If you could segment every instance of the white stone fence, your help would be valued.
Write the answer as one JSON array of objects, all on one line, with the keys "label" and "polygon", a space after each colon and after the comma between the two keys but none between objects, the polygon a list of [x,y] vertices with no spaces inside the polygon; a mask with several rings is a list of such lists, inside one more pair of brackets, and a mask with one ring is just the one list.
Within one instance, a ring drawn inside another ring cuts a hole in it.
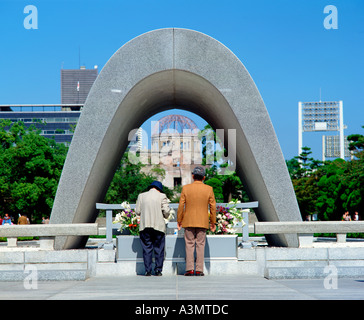
[{"label": "white stone fence", "polygon": [[[113,228],[120,228],[120,226],[116,226],[112,221],[112,210],[122,210],[125,208],[120,204],[112,204],[96,203],[96,209],[102,210],[106,210],[106,242],[104,245],[104,249],[113,249],[113,242],[112,238],[113,232]],[[249,247],[249,219],[248,212],[243,212],[243,220],[245,224],[242,228],[242,241],[241,245],[244,246],[244,244]],[[243,209],[258,208],[258,201],[253,202],[239,203],[233,205],[239,209]],[[166,227],[174,229],[177,228],[177,222],[170,221]],[[177,211],[179,203],[169,203],[170,207]],[[216,206],[220,206],[227,207],[232,206],[232,204],[226,203],[217,203]],[[136,204],[130,204],[131,209],[135,209]]]},{"label": "white stone fence", "polygon": [[72,224],[44,224],[22,225],[6,225],[0,226],[0,237],[6,237],[7,241],[8,247],[17,247],[17,237],[40,237],[40,249],[54,249],[54,240],[56,236],[82,236],[97,235],[99,234],[98,227],[98,223],[74,223]]},{"label": "white stone fence", "polygon": [[[364,233],[364,221],[314,221],[306,222],[294,221],[286,222],[254,222],[254,233],[259,234],[298,234],[300,246],[308,246],[313,243],[313,233],[336,233],[338,242],[345,242],[347,233]],[[53,249],[54,245],[54,238],[57,236],[86,236],[103,234],[98,227],[98,223],[77,223],[73,224],[58,224],[36,225],[6,225],[0,226],[0,237],[6,237],[8,242],[8,247],[17,247],[17,237],[40,237],[40,248],[45,249]],[[106,219],[106,241],[104,249],[113,249],[112,231],[115,226],[112,222],[112,210],[120,210],[124,208],[119,204],[105,204],[97,203],[97,209],[105,209],[107,214]],[[244,211],[245,217],[243,216],[245,224],[242,229],[243,231],[243,243],[249,241],[249,231],[248,214]],[[237,204],[237,208],[244,209],[258,207],[258,202],[247,203]],[[169,228],[176,228],[176,222],[169,222]],[[177,209],[179,204],[169,204],[172,208]],[[230,204],[216,204],[219,205],[227,206]],[[136,208],[135,204],[130,207]]]},{"label": "white stone fence", "polygon": [[364,221],[309,221],[305,222],[301,221],[288,221],[284,222],[256,222],[254,225],[254,234],[298,234],[300,246],[307,246],[313,243],[313,233],[335,233],[337,237],[337,242],[341,243],[346,242],[346,237],[347,233],[364,233]]}]

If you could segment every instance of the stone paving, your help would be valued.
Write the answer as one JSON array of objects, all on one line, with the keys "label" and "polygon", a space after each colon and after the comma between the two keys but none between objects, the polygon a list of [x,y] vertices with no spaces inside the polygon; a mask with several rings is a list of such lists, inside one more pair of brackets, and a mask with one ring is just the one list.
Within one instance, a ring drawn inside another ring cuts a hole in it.
[{"label": "stone paving", "polygon": [[[156,277],[136,276],[98,277],[92,277],[85,281],[42,281],[34,282],[30,281],[0,282],[0,300],[133,300],[137,301],[150,300],[158,300],[162,301],[169,300],[181,301],[186,300],[283,300],[364,300],[364,278],[312,279],[291,279],[269,280],[259,275],[208,275],[204,277],[185,277],[180,275]],[[326,238],[314,240],[314,247],[362,247],[364,244],[363,240],[349,240],[345,243],[340,244]],[[21,245],[23,250],[40,250],[34,244],[25,242]],[[0,247],[0,251],[12,251],[20,248],[7,248],[4,243]]]},{"label": "stone paving", "polygon": [[364,279],[337,279],[337,288],[331,282],[331,289],[327,288],[328,283],[323,279],[275,280],[268,280],[260,276],[250,275],[228,276],[230,275],[220,276],[190,277],[178,276],[147,277],[143,276],[97,277],[91,278],[85,281],[41,281],[37,283],[29,281],[20,282],[0,282],[0,299],[21,300],[99,300],[214,300],[313,300],[319,299],[330,300],[364,300]]}]

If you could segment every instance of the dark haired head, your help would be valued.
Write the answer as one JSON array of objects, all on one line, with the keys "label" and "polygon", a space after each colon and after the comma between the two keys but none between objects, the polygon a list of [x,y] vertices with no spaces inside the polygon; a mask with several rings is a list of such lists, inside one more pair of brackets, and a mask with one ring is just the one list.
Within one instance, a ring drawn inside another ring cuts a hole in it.
[{"label": "dark haired head", "polygon": [[194,180],[202,181],[204,178],[205,177],[197,174],[194,174],[193,177]]}]

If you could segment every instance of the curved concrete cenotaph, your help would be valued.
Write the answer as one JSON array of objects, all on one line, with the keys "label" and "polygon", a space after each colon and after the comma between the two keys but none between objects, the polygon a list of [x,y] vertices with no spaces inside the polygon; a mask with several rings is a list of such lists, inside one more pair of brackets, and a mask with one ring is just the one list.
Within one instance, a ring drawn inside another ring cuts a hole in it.
[{"label": "curved concrete cenotaph", "polygon": [[[229,154],[236,154],[236,171],[241,178],[252,201],[259,201],[259,208],[255,210],[259,221],[302,221],[296,198],[280,146],[266,108],[258,90],[248,72],[236,56],[227,48],[216,40],[204,34],[186,29],[169,28],[148,32],[128,42],[113,55],[99,74],[87,98],[74,134],[60,180],[51,215],[50,223],[79,223],[94,222],[98,213],[95,207],[96,202],[102,202],[116,169],[127,146],[129,133],[155,114],[165,110],[177,108],[190,111],[202,117],[216,129],[224,129],[226,134],[230,128],[236,130],[236,146],[229,146]],[[268,244],[280,246],[298,247],[297,234],[267,235]],[[56,239],[56,249],[80,248],[85,245],[87,238],[73,236]]]}]

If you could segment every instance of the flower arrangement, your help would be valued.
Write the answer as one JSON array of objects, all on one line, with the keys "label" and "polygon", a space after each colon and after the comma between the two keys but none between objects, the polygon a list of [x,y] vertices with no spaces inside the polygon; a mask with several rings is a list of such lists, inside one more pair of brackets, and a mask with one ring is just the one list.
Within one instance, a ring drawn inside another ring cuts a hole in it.
[{"label": "flower arrangement", "polygon": [[[134,210],[132,209],[131,208],[129,203],[125,201],[121,205],[123,206],[124,210],[116,214],[113,224],[120,223],[121,225],[120,231],[127,230],[129,230],[130,234],[133,235],[139,235],[140,216],[137,216]],[[174,218],[175,211],[171,208],[169,217],[166,219],[164,219],[166,224],[170,219]]]},{"label": "flower arrangement", "polygon": [[124,210],[116,214],[115,221],[114,219],[113,223],[120,223],[121,225],[120,231],[127,230],[129,230],[131,235],[139,235],[139,231],[140,217],[136,215],[134,210],[130,207],[129,203],[125,201],[121,205],[123,206]]},{"label": "flower arrangement", "polygon": [[171,207],[168,218],[164,218],[165,223],[167,224],[170,220],[174,219],[175,215],[175,210],[172,208]]},{"label": "flower arrangement", "polygon": [[242,210],[236,208],[236,204],[241,202],[237,201],[230,201],[227,207],[217,206],[216,211],[216,229],[214,233],[208,230],[208,234],[219,234],[223,235],[236,233],[236,229],[233,228],[237,223],[241,221],[244,227],[245,224],[242,218]]}]

